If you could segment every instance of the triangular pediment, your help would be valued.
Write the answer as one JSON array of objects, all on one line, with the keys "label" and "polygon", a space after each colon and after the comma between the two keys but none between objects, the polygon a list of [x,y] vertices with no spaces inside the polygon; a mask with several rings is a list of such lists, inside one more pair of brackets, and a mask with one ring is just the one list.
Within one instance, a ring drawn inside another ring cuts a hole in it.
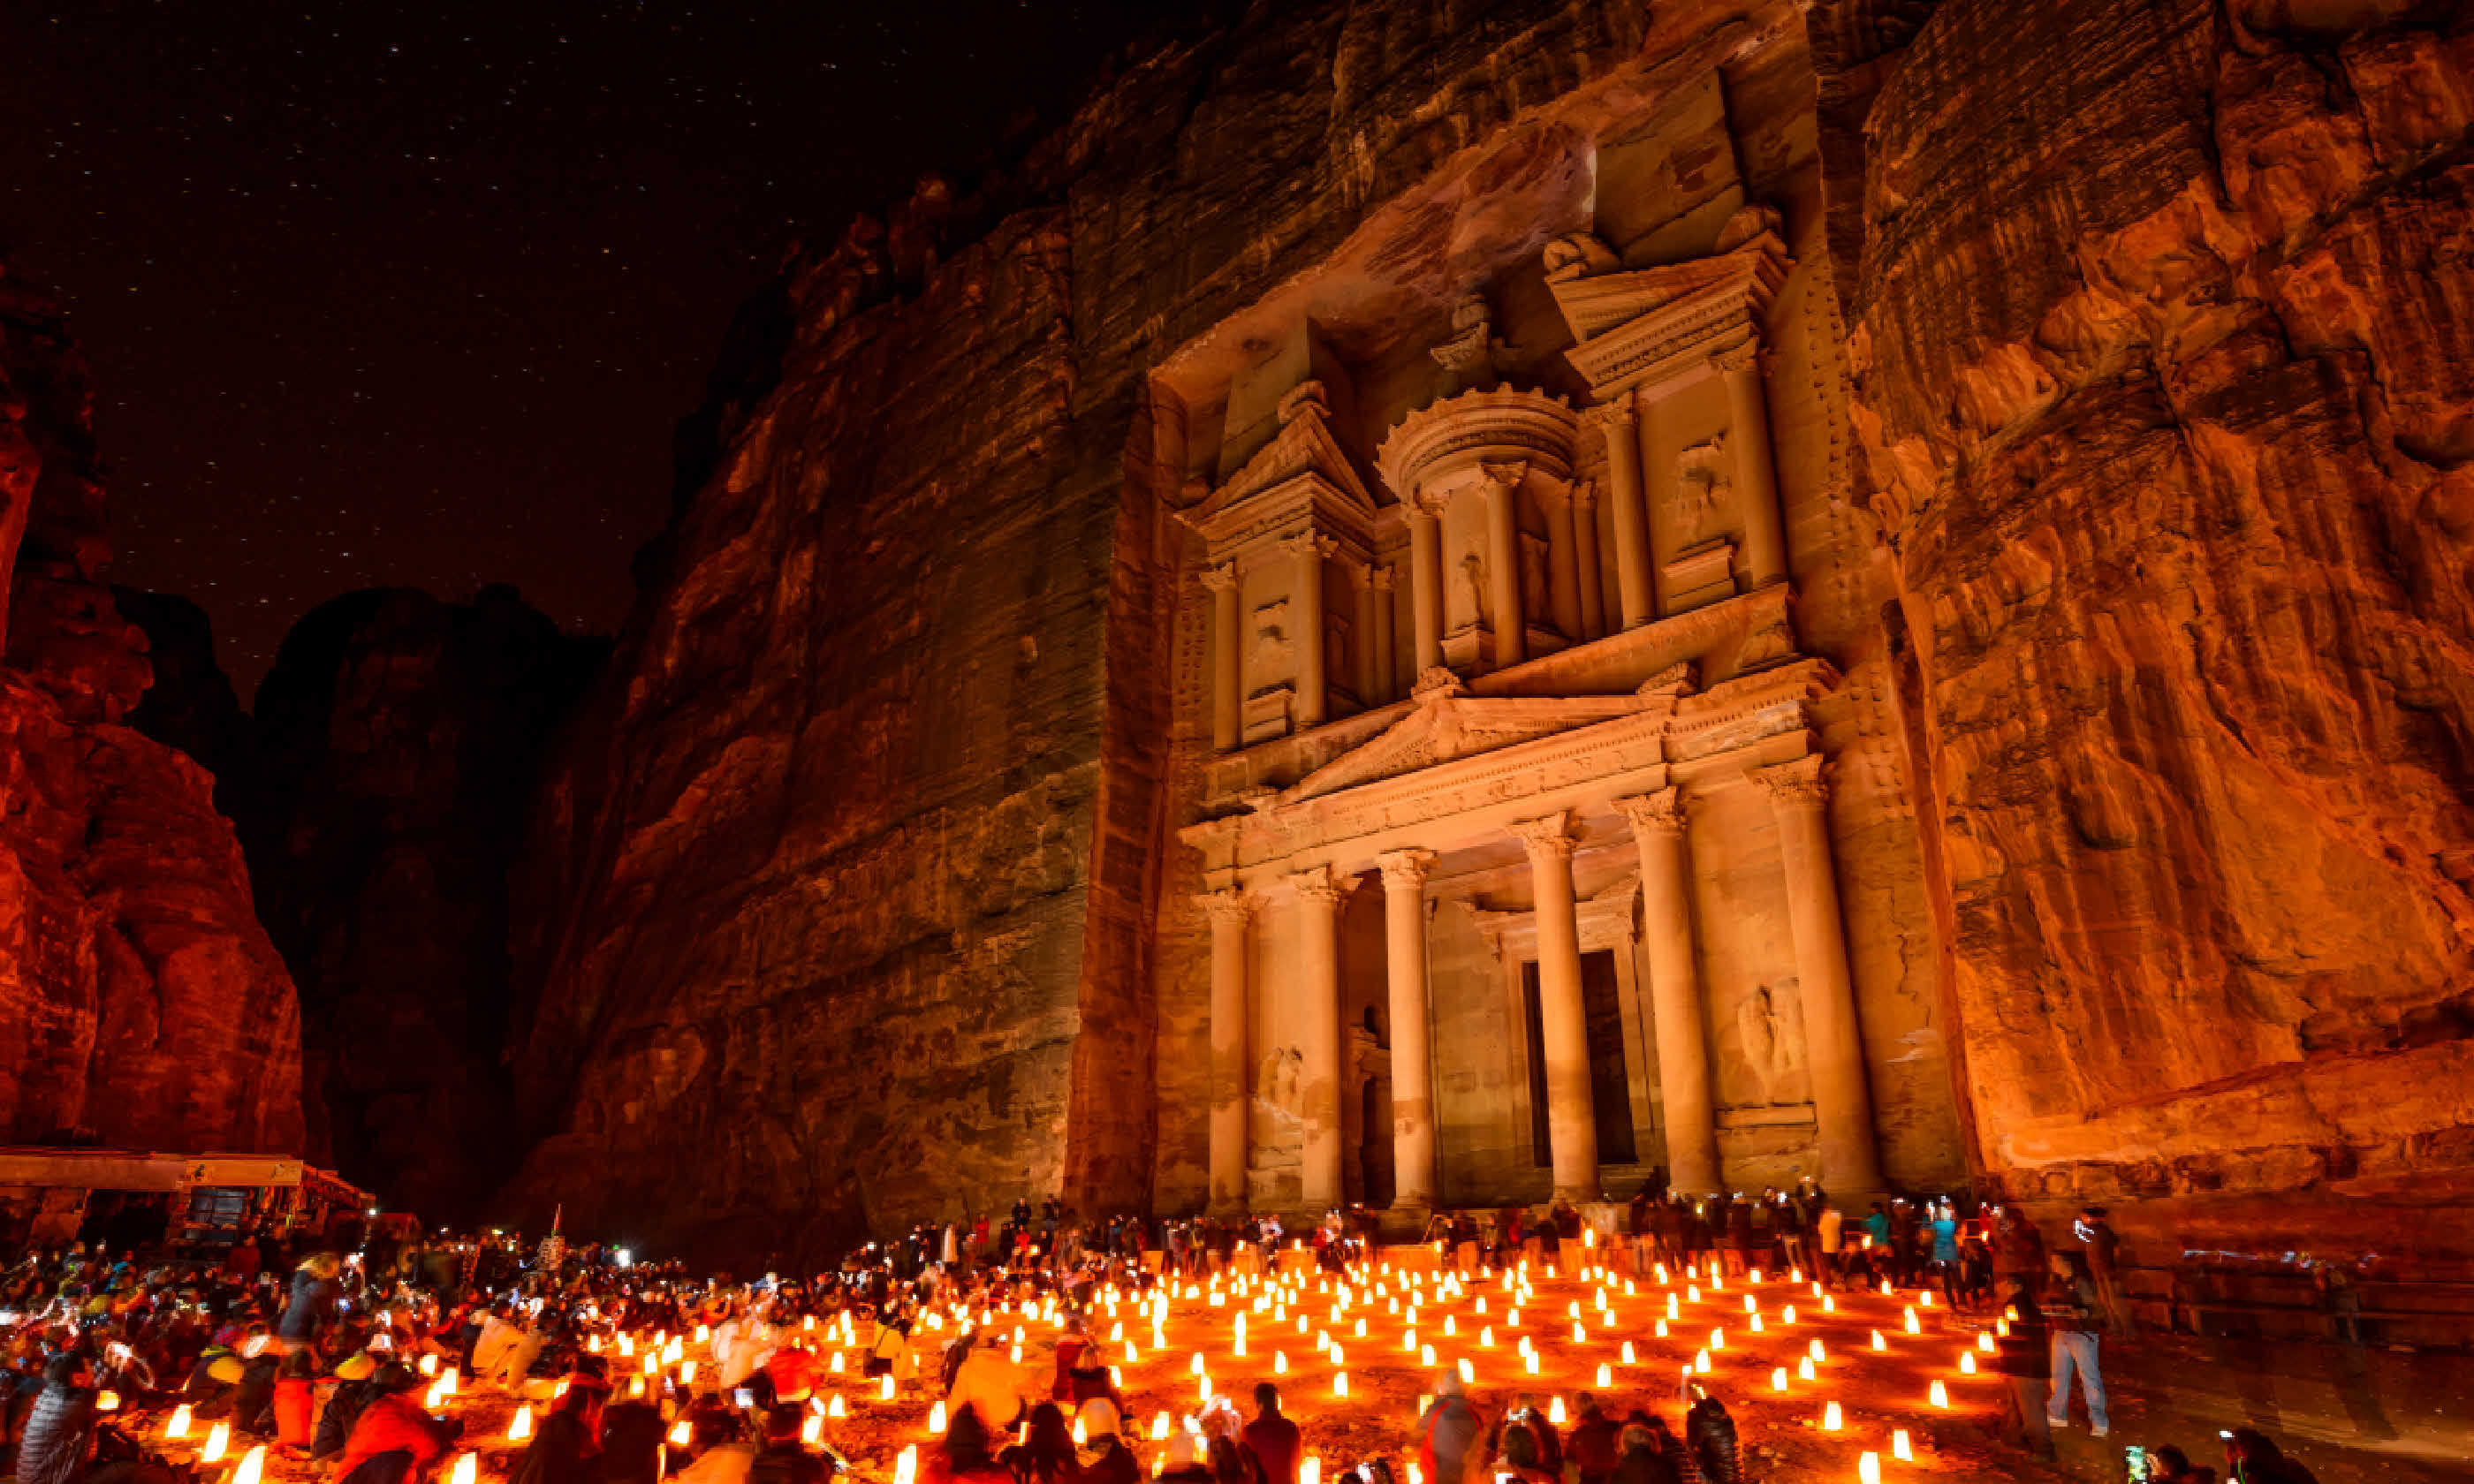
[{"label": "triangular pediment", "polygon": [[1331,794],[1640,712],[1655,703],[1640,696],[1557,698],[1480,698],[1458,693],[1437,693],[1364,744],[1331,760],[1281,793],[1276,802],[1287,803]]},{"label": "triangular pediment", "polygon": [[1373,498],[1329,425],[1328,413],[1319,383],[1307,382],[1289,395],[1280,407],[1281,425],[1276,434],[1201,505],[1193,517],[1203,523],[1261,493],[1310,477],[1370,518],[1375,509]]}]

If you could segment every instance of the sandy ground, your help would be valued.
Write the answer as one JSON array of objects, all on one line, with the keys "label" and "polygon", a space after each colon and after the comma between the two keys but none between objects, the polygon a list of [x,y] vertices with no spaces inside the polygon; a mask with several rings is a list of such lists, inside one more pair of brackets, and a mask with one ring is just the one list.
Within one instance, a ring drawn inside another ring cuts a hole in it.
[{"label": "sandy ground", "polygon": [[[1691,1290],[1683,1274],[1667,1286],[1641,1280],[1628,1296],[1620,1275],[1599,1281],[1538,1273],[1518,1315],[1499,1281],[1470,1280],[1465,1294],[1444,1298],[1434,1276],[1424,1278],[1416,1335],[1435,1349],[1435,1369],[1401,1345],[1412,1293],[1397,1271],[1353,1289],[1353,1304],[1335,1323],[1328,1279],[1305,1276],[1302,1300],[1280,1321],[1231,1291],[1220,1307],[1178,1289],[1155,1347],[1152,1320],[1129,1302],[1097,1307],[1091,1329],[1118,1369],[1139,1456],[1149,1464],[1159,1449],[1149,1440],[1158,1413],[1180,1418],[1199,1409],[1201,1383],[1190,1367],[1200,1352],[1214,1392],[1233,1393],[1250,1417],[1253,1383],[1273,1380],[1326,1478],[1370,1456],[1389,1455],[1405,1482],[1418,1406],[1445,1367],[1467,1357],[1476,1373],[1469,1394],[1492,1422],[1523,1392],[1542,1407],[1589,1390],[1615,1416],[1638,1407],[1661,1415],[1681,1434],[1683,1373],[1718,1328],[1725,1336],[1703,1381],[1734,1413],[1755,1477],[1789,1483],[1857,1480],[1859,1454],[1876,1453],[1882,1479],[2121,1477],[2118,1446],[2110,1472],[2062,1474],[2031,1465],[1992,1438],[2001,1378],[1961,1373],[1958,1356],[1976,1343],[1978,1325],[1920,1303],[1918,1295],[1838,1294],[1829,1313],[1808,1288],[1781,1277]],[[953,1334],[951,1328],[916,1337],[928,1379],[887,1401],[859,1376],[856,1347],[820,1395],[839,1394],[848,1416],[824,1422],[824,1435],[866,1480],[891,1480],[904,1447],[933,1448],[934,1349]],[[481,1479],[504,1475],[521,1446],[504,1440],[515,1403],[507,1395],[470,1392],[446,1400],[441,1410],[463,1419]],[[1045,1391],[1061,1329],[1041,1316],[997,1313],[991,1328],[1008,1338],[1019,1325],[1024,1390]],[[270,1455],[263,1475],[274,1484],[305,1484],[318,1471]],[[1796,1367],[1816,1338],[1825,1352],[1812,1381],[1799,1379]],[[1914,1460],[1892,1457],[1895,1428],[1908,1430]],[[1525,1336],[1536,1349],[1540,1370],[1530,1375],[1516,1345]],[[1928,1400],[1931,1381],[1944,1382],[1951,1405],[1938,1410]],[[1328,1332],[1344,1353],[1340,1367],[1314,1341]],[[1655,1332],[1671,1294],[1677,1308],[1664,1338]],[[1826,1403],[1840,1403],[1840,1429],[1824,1430]],[[1247,1318],[1247,1353],[1235,1354],[1236,1320]],[[1915,1304],[1922,1333],[1906,1334],[1903,1311]],[[1746,1297],[1757,1304],[1765,1329],[1751,1331]],[[1575,1339],[1571,1304],[1579,1304],[1584,1335]],[[1635,1363],[1620,1360],[1624,1341],[1634,1344]],[[690,1352],[709,1380],[712,1360]],[[1786,1390],[1772,1385],[1777,1369],[1786,1369]]]}]

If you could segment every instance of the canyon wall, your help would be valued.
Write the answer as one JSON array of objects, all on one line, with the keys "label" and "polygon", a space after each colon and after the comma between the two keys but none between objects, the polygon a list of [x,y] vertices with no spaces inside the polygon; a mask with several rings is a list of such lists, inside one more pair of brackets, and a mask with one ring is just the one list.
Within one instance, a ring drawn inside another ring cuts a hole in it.
[{"label": "canyon wall", "polygon": [[299,1015],[291,981],[253,911],[251,886],[231,826],[212,807],[213,779],[188,756],[122,724],[151,681],[144,634],[119,614],[101,574],[110,555],[88,376],[56,303],[0,273],[0,572],[7,573],[6,662],[0,662],[0,1140],[33,1142],[74,1137],[176,1151],[301,1152]]},{"label": "canyon wall", "polygon": [[[1627,8],[1414,4],[1274,15],[1136,60],[1013,179],[958,199],[933,181],[887,224],[862,223],[789,278],[790,348],[670,533],[573,755],[546,801],[539,932],[522,949],[536,992],[519,1062],[529,1111],[552,1131],[508,1196],[510,1214],[566,1210],[618,1235],[742,1249],[752,1230],[780,1251],[1059,1189],[1085,1210],[1151,1205],[1155,1075],[1151,945],[1162,854],[1168,516],[1188,470],[1182,406],[1150,383],[1151,367],[1342,249],[1432,268],[1420,294],[1445,305],[1490,192],[1475,149],[1530,108],[1639,79],[1640,16]],[[1495,189],[1517,187],[1536,149],[1492,155]],[[1233,335],[1212,351],[1230,363],[1261,354]]]},{"label": "canyon wall", "polygon": [[2150,1257],[2217,1246],[2470,1254],[2461,1208],[2474,1192],[2474,808],[2467,791],[2474,676],[2467,547],[2474,515],[2474,27],[2462,7],[2349,0],[2042,4],[1826,6],[1823,101],[1837,267],[1848,291],[1862,493],[1877,515],[1898,602],[1882,615],[1902,653],[1901,706],[1979,1169],[2028,1201],[2108,1201],[2158,1233]]},{"label": "canyon wall", "polygon": [[646,589],[542,803],[518,916],[514,1066],[521,1116],[542,1137],[500,1207],[657,1246],[789,1253],[1058,1189],[1082,1209],[1196,1204],[1210,1092],[1199,869],[1172,839],[1202,790],[1204,604],[1186,514],[1275,399],[1240,407],[1231,379],[1285,358],[1387,369],[1334,395],[1343,441],[1368,445],[1474,284],[1505,284],[1506,356],[1542,362],[1540,252],[1591,224],[1650,265],[1701,255],[1731,211],[1766,204],[1796,265],[1765,329],[1798,638],[1837,675],[1810,723],[1831,762],[1831,829],[1889,1174],[1924,1185],[1969,1176],[2032,1203],[2104,1201],[2148,1213],[2140,1241],[2341,1241],[2339,1202],[2424,1253],[2463,1244],[2463,1222],[2413,1224],[2418,1204],[2467,1199],[2468,1127],[2467,532],[2474,531],[2467,22],[2438,5],[1852,0],[1840,5],[1399,4],[1273,12],[1135,58],[1016,173],[962,193],[941,181],[793,263],[693,435],[706,476],[643,564]]}]

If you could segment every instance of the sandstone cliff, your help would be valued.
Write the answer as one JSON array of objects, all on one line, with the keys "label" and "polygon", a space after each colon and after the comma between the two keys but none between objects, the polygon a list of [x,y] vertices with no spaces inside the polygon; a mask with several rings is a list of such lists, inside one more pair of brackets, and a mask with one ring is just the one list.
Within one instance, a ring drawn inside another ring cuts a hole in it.
[{"label": "sandstone cliff", "polygon": [[30,1142],[82,1135],[111,1144],[167,1149],[299,1152],[302,1142],[298,1011],[290,979],[253,913],[251,888],[230,826],[211,806],[212,778],[189,757],[121,724],[150,681],[143,634],[120,617],[100,574],[109,555],[86,369],[68,339],[57,304],[0,275],[0,571],[9,572],[6,660],[0,674],[0,1138]]},{"label": "sandstone cliff", "polygon": [[[1945,3],[1828,7],[1833,227],[1851,298],[1856,428],[1898,596],[1904,709],[1953,1020],[1960,1027],[1976,1163],[2019,1196],[2054,1199],[2266,1198],[2248,1240],[2464,1249],[2463,1221],[2365,1225],[2370,1213],[2466,1199],[2474,1173],[2474,899],[2468,739],[2474,721],[2474,598],[2466,558],[2474,502],[2474,27],[2462,7],[2382,3]],[[2183,1247],[2213,1243],[2205,1217],[2179,1216]]]}]

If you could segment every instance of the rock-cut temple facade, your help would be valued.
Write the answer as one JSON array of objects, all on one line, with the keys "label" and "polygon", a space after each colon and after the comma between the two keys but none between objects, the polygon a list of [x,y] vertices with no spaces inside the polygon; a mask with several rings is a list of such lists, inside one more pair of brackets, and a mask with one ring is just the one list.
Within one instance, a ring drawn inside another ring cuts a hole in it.
[{"label": "rock-cut temple facade", "polygon": [[[1451,336],[1378,369],[1318,353],[1311,323],[1232,382],[1216,488],[1182,516],[1201,547],[1191,579],[1210,599],[1179,610],[1205,658],[1177,699],[1208,715],[1210,746],[1176,839],[1200,857],[1193,911],[1209,922],[1209,1205],[1224,1210],[1459,1206],[1790,1185],[1808,1175],[1850,1193],[1883,1188],[1883,1141],[1871,1087],[1896,1101],[1897,1164],[1909,1182],[1956,1177],[1946,1076],[1921,990],[1893,973],[1856,974],[1850,946],[1897,932],[1876,898],[1842,899],[1839,860],[1882,800],[1842,780],[1868,766],[1841,673],[1801,638],[1787,513],[1819,493],[1820,448],[1774,435],[1774,382],[1811,383],[1790,256],[1774,207],[1749,203],[1627,258],[1590,227],[1560,236],[1454,307]],[[1924,1061],[1921,1085],[1889,1062]]]}]

